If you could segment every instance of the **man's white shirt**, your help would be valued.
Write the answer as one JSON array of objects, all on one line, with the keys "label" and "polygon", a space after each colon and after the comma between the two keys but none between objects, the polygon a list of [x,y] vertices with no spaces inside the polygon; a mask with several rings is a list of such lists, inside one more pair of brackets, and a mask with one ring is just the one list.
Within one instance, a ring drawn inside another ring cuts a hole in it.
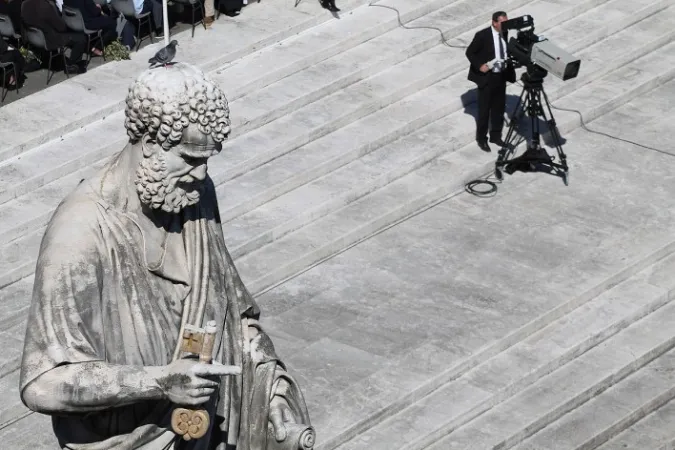
[{"label": "man's white shirt", "polygon": [[[495,61],[503,60],[506,56],[506,49],[507,51],[506,43],[503,37],[500,33],[496,31],[494,27],[491,27],[494,48],[495,52],[494,51],[495,57]],[[503,62],[502,64],[497,63],[492,66],[492,72],[501,72],[503,66]],[[504,58],[502,58],[500,54],[500,50],[499,41],[501,40],[503,48],[504,54]]]}]

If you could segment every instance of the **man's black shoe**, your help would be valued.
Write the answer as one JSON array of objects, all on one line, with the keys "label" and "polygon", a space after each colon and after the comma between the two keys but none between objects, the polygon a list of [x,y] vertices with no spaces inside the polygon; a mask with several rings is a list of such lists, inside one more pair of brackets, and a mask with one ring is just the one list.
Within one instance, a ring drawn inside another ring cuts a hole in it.
[{"label": "man's black shoe", "polygon": [[334,1],[328,0],[321,0],[321,6],[326,9],[332,12],[338,12],[341,10],[335,5]]},{"label": "man's black shoe", "polygon": [[505,147],[506,146],[505,142],[501,139],[502,138],[497,136],[495,137],[491,137],[489,141],[491,143],[493,143],[501,147]]},{"label": "man's black shoe", "polygon": [[491,150],[486,140],[477,140],[477,143],[480,149],[486,152],[491,152]]}]

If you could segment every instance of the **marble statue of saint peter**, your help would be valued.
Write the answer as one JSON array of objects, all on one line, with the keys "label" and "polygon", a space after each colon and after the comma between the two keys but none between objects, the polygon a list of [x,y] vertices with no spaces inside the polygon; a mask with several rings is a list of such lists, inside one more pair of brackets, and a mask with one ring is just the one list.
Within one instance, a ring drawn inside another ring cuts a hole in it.
[{"label": "marble statue of saint peter", "polygon": [[[90,179],[82,182],[59,206],[49,224],[41,245],[21,367],[20,394],[24,403],[34,411],[52,416],[54,432],[61,448],[78,450],[177,449],[204,450],[295,450],[312,448],[314,436],[300,389],[276,356],[272,343],[259,324],[259,309],[241,280],[224,243],[214,185],[207,173],[207,160],[219,153],[231,129],[226,96],[198,69],[185,63],[144,71],[130,87],[126,102],[125,123],[129,144]],[[212,320],[217,324],[212,364],[186,356],[181,347],[183,332],[191,327],[202,328]],[[175,408],[203,408],[211,419],[206,436],[185,441],[172,427],[172,414]]]}]

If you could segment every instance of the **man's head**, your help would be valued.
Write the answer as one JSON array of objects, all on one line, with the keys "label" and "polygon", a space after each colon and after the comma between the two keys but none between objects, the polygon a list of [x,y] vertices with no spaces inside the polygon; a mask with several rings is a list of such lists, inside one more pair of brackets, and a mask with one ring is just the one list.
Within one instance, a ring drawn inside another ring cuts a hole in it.
[{"label": "man's head", "polygon": [[143,157],[137,172],[136,187],[141,201],[152,208],[170,212],[178,212],[184,207],[198,202],[207,170],[207,159],[221,151],[223,142],[230,132],[229,107],[223,92],[198,69],[188,64],[178,63],[164,70],[148,70],[142,73],[130,88],[126,101],[125,126],[131,142],[141,146]]},{"label": "man's head", "polygon": [[508,18],[506,12],[502,11],[498,11],[492,14],[492,25],[497,32],[501,33],[502,31],[501,23],[507,20],[508,20]]}]

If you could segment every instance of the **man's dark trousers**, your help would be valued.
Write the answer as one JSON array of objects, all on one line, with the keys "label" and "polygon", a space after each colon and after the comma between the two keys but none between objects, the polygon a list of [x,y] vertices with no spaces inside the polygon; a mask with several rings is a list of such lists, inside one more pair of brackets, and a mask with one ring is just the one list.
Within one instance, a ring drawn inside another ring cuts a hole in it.
[{"label": "man's dark trousers", "polygon": [[506,95],[506,77],[504,72],[488,72],[486,75],[486,83],[482,86],[478,88],[478,110],[476,139],[480,141],[485,140],[488,134],[488,123],[491,122],[490,133],[490,138],[501,138],[504,119]]}]

